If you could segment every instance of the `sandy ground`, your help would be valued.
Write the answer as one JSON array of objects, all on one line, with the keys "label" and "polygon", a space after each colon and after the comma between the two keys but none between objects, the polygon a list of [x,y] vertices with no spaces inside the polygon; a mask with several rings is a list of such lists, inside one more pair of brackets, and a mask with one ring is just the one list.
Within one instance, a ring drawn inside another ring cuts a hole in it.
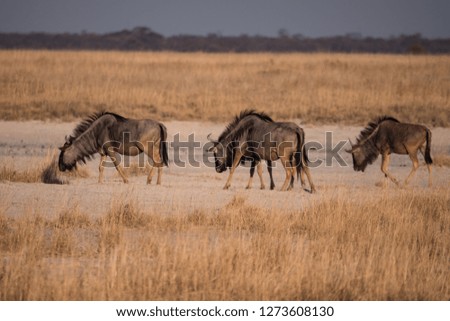
[{"label": "sandy ground", "polygon": [[[275,212],[281,212],[287,209],[301,209],[326,199],[342,196],[357,200],[362,199],[377,199],[381,195],[398,193],[399,189],[389,182],[385,188],[379,187],[385,178],[380,170],[380,158],[363,173],[353,171],[350,155],[344,152],[347,145],[338,152],[347,165],[340,166],[335,159],[330,165],[324,162],[319,166],[311,169],[312,176],[318,190],[314,195],[301,189],[300,184],[296,183],[295,189],[286,193],[279,190],[285,177],[279,161],[274,171],[276,190],[270,192],[268,174],[266,168],[263,173],[266,184],[266,190],[259,190],[259,180],[255,172],[253,187],[250,191],[245,189],[249,175],[249,168],[240,166],[234,176],[231,187],[228,191],[221,190],[226,180],[228,173],[217,174],[213,168],[201,163],[204,156],[203,148],[196,148],[194,158],[201,166],[192,166],[188,164],[184,167],[174,163],[174,151],[172,147],[169,152],[170,166],[164,169],[162,186],[155,186],[156,175],[152,185],[146,185],[146,176],[131,176],[129,185],[122,183],[114,168],[105,168],[105,183],[97,184],[99,155],[87,164],[90,174],[88,178],[72,179],[68,185],[49,185],[41,183],[20,183],[4,181],[0,182],[0,204],[7,214],[14,216],[29,213],[38,213],[44,215],[56,215],[66,208],[77,206],[81,210],[94,216],[101,215],[107,212],[115,201],[129,199],[136,201],[142,208],[164,213],[199,209],[213,211],[220,209],[236,195],[246,198],[248,203],[256,206],[270,208]],[[19,171],[43,161],[47,155],[64,142],[64,137],[71,133],[77,123],[32,122],[8,122],[0,121],[0,166],[7,164],[12,165]],[[346,141],[349,137],[354,140],[362,128],[358,127],[304,125],[307,142],[316,142],[325,148],[310,152],[310,160],[324,160],[339,141]],[[207,141],[206,136],[211,132],[215,138],[223,131],[225,124],[171,121],[165,123],[169,132],[169,142],[173,142],[178,133],[181,141],[188,141],[189,134],[193,134],[202,147]],[[433,128],[432,153],[450,154],[450,129]],[[392,155],[390,169],[398,179],[403,180],[409,174],[411,163],[408,156]],[[450,168],[434,166],[433,171],[433,189],[439,189],[445,193],[449,193]],[[421,166],[409,187],[400,189],[402,193],[415,189],[427,189],[427,172],[425,166]],[[180,160],[187,161],[188,157],[187,148],[180,152]],[[326,148],[326,131],[331,133],[333,141]]]}]

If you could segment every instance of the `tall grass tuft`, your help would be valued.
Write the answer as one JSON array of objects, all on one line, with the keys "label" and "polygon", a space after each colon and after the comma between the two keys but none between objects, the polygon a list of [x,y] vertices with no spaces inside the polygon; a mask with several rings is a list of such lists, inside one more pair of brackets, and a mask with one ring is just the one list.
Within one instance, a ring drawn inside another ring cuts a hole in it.
[{"label": "tall grass tuft", "polygon": [[58,164],[57,161],[56,153],[55,152],[50,162],[46,165],[42,171],[41,177],[41,181],[46,184],[66,184],[69,182],[68,181],[62,178],[59,174]]},{"label": "tall grass tuft", "polygon": [[49,151],[43,160],[30,160],[31,165],[24,170],[20,170],[15,168],[14,164],[10,163],[3,164],[0,168],[0,181],[20,182],[27,183],[37,183],[41,182],[47,184],[69,184],[69,179],[78,178],[86,178],[90,175],[88,170],[82,167],[78,167],[72,171],[61,173],[58,168],[58,158],[57,151]]}]

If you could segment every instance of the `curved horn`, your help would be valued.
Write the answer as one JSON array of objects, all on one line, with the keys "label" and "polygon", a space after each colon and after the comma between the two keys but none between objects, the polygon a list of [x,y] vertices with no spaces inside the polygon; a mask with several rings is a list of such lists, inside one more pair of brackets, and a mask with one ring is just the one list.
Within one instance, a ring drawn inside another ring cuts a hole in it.
[{"label": "curved horn", "polygon": [[352,143],[350,138],[348,138],[348,140],[351,146],[351,149],[345,149],[345,152],[350,153],[352,153],[354,145],[352,144],[354,143]]},{"label": "curved horn", "polygon": [[217,141],[211,138],[211,133],[207,135],[207,139],[211,142],[213,143],[217,143]]}]

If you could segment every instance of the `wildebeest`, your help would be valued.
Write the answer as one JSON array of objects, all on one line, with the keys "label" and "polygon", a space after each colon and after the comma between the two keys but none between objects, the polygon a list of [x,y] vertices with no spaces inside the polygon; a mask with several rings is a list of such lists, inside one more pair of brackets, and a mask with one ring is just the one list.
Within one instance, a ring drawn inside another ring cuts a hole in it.
[{"label": "wildebeest", "polygon": [[303,173],[307,175],[312,193],[316,190],[312,181],[308,166],[308,160],[305,148],[304,133],[302,129],[296,124],[287,122],[274,122],[269,116],[264,113],[259,113],[253,110],[244,110],[229,124],[219,137],[218,140],[210,140],[213,144],[210,150],[214,152],[216,171],[220,173],[226,171],[230,167],[230,173],[226,183],[223,189],[229,189],[233,174],[236,168],[243,159],[253,159],[255,163],[261,166],[260,161],[265,160],[271,162],[280,159],[287,175],[281,190],[284,191],[292,188],[294,179],[295,173],[302,178],[302,185],[304,184]]},{"label": "wildebeest", "polygon": [[391,153],[400,154],[408,154],[412,162],[412,169],[405,181],[406,186],[419,166],[417,155],[419,149],[425,159],[428,168],[429,176],[428,185],[432,186],[431,167],[432,161],[430,153],[431,137],[431,132],[427,127],[416,124],[401,123],[397,119],[387,116],[383,116],[369,123],[365,129],[361,132],[355,145],[350,141],[352,148],[346,151],[352,154],[354,171],[364,171],[368,164],[372,164],[377,158],[380,153],[382,157],[381,171],[397,185],[399,185],[398,181],[392,176],[388,170],[389,159]]},{"label": "wildebeest", "polygon": [[167,133],[166,127],[161,123],[148,119],[139,120],[135,119],[129,119],[111,112],[100,112],[92,115],[81,122],[74,130],[72,135],[67,138],[64,146],[60,147],[59,166],[60,171],[70,170],[76,166],[77,162],[81,162],[85,163],[85,159],[89,159],[98,152],[101,156],[99,168],[99,183],[103,182],[103,177],[104,163],[109,155],[125,184],[128,182],[119,161],[117,154],[135,156],[143,152],[148,155],[151,161],[151,168],[147,178],[147,183],[150,184],[152,179],[154,167],[158,169],[157,185],[161,183],[162,169],[163,165],[168,165],[168,156],[166,143]]}]

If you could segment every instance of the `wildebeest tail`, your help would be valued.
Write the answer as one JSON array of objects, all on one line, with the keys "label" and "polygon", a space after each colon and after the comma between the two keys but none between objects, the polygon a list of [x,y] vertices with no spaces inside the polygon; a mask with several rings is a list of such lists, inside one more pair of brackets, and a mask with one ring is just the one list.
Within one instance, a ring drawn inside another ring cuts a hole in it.
[{"label": "wildebeest tail", "polygon": [[160,144],[160,155],[164,165],[168,166],[168,157],[167,138],[167,131],[166,127],[162,124],[158,124],[160,125],[160,135],[161,139]]},{"label": "wildebeest tail", "polygon": [[427,127],[426,132],[426,143],[425,154],[424,156],[426,164],[432,164],[432,159],[430,154],[431,142],[431,132]]},{"label": "wildebeest tail", "polygon": [[307,166],[309,162],[306,151],[305,146],[305,136],[304,132],[301,128],[297,133],[297,138],[298,142],[295,155],[296,168],[297,176],[297,180],[300,178],[301,172],[304,166]]}]

